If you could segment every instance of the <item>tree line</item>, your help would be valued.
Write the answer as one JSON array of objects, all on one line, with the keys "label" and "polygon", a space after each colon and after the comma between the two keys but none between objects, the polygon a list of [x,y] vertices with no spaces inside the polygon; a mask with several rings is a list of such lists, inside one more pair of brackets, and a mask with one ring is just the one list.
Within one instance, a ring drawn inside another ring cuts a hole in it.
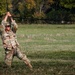
[{"label": "tree line", "polygon": [[21,22],[30,23],[75,23],[75,0],[0,0],[0,16],[3,16],[6,12],[8,8],[9,10],[17,21]]}]

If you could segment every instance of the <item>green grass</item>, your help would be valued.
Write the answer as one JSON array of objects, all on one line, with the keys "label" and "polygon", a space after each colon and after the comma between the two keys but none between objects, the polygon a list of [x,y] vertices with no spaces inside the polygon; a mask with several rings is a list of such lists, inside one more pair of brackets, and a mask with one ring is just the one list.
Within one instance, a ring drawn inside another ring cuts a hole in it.
[{"label": "green grass", "polygon": [[9,68],[5,68],[4,65],[4,61],[3,63],[4,57],[4,51],[2,47],[2,42],[0,45],[0,74],[3,75],[75,75],[75,25],[51,25],[47,24],[41,25],[40,24],[36,25],[32,24],[34,25],[19,25],[19,28],[17,32],[17,37],[19,42],[21,46],[21,51],[25,54],[26,54],[29,59],[30,59],[33,66],[33,71],[30,71],[29,69],[23,62],[16,58],[15,57],[12,64],[12,68],[11,69]]}]

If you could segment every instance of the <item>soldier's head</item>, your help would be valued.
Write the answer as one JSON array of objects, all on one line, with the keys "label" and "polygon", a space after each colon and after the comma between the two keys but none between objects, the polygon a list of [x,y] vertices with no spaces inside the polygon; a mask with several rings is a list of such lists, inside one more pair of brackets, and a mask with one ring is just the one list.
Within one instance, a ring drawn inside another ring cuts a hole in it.
[{"label": "soldier's head", "polygon": [[11,29],[10,24],[8,23],[6,23],[5,27],[5,31],[10,31]]}]

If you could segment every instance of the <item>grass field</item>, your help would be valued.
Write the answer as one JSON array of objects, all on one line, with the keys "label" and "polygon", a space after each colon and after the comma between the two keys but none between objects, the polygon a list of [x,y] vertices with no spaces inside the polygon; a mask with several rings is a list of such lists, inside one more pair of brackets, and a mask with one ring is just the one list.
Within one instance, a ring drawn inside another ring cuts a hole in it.
[{"label": "grass field", "polygon": [[[28,67],[20,60],[15,57],[12,64],[12,68],[5,68],[4,61],[4,51],[2,47],[2,43],[1,43],[0,44],[0,75],[75,75],[75,25],[70,25],[72,24],[68,25],[43,25],[37,24],[39,25],[19,25],[19,28],[17,32],[17,37],[19,42],[21,46],[21,50],[24,54],[28,55],[27,56],[30,60],[33,66],[33,71],[30,71]],[[1,41],[0,39],[0,43]]]}]

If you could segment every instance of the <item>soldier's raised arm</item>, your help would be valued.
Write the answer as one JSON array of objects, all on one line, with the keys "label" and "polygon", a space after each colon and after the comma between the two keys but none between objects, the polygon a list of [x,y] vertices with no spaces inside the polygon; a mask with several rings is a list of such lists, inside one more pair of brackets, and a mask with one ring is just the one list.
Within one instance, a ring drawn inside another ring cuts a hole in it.
[{"label": "soldier's raised arm", "polygon": [[3,19],[2,19],[0,31],[1,33],[5,31],[5,25],[7,24],[8,12],[7,12]]},{"label": "soldier's raised arm", "polygon": [[12,30],[15,34],[18,28],[18,26],[16,22],[15,23],[15,19],[14,21],[12,17],[11,18],[11,24]]},{"label": "soldier's raised arm", "polygon": [[1,23],[2,27],[3,25],[5,29],[5,24],[7,23],[8,13],[9,12],[7,12],[3,19]]},{"label": "soldier's raised arm", "polygon": [[11,21],[11,27],[13,32],[16,33],[16,32],[18,28],[18,26],[14,19],[13,19],[11,14],[10,13],[9,11],[8,16],[10,17]]}]

